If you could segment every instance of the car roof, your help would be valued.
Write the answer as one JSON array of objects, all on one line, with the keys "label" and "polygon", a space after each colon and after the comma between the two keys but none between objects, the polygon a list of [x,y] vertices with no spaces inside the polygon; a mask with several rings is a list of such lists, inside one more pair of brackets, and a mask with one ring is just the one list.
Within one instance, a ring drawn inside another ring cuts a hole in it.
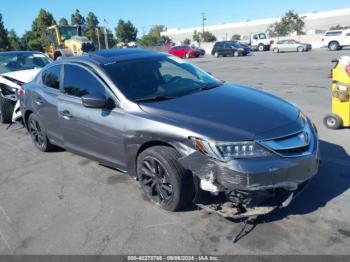
[{"label": "car roof", "polygon": [[0,52],[0,56],[2,54],[15,54],[13,55],[18,54],[42,54],[42,52],[38,51],[3,51],[5,52]]},{"label": "car roof", "polygon": [[89,63],[89,62],[100,65],[102,64],[111,63],[118,61],[130,60],[142,58],[161,56],[168,56],[168,54],[140,48],[119,48],[113,49],[94,51],[84,55],[78,56],[63,57],[60,61],[65,62],[82,62]]}]

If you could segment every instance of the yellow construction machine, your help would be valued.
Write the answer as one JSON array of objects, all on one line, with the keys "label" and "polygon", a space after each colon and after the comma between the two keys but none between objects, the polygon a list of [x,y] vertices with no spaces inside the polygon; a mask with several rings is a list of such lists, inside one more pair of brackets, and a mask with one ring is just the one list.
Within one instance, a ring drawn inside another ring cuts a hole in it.
[{"label": "yellow construction machine", "polygon": [[91,51],[95,50],[94,43],[86,37],[81,35],[81,30],[80,26],[66,25],[55,25],[48,27],[46,32],[47,34],[48,45],[44,49],[52,59],[56,60],[58,57],[82,55],[83,53],[87,53]]}]

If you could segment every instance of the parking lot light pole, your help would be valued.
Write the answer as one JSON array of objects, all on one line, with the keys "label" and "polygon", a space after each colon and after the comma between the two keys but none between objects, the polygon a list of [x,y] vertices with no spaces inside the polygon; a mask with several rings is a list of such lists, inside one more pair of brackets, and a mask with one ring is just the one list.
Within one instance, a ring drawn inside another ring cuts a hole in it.
[{"label": "parking lot light pole", "polygon": [[207,20],[206,15],[203,11],[202,16],[202,37],[204,34],[205,21]]}]

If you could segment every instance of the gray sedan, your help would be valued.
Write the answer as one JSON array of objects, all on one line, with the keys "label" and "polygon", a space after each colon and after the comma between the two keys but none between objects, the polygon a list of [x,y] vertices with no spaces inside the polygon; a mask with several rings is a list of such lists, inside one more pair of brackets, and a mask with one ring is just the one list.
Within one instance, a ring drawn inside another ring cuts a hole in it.
[{"label": "gray sedan", "polygon": [[309,51],[312,49],[312,45],[307,43],[301,43],[297,41],[292,39],[287,39],[289,40],[281,40],[271,46],[271,50],[275,53],[284,52],[294,51],[299,52]]},{"label": "gray sedan", "polygon": [[183,60],[166,54],[139,49],[120,49],[94,52],[84,56],[62,59],[44,68],[32,82],[24,85],[24,91],[20,101],[25,124],[37,148],[42,151],[50,151],[56,146],[84,156],[129,174],[137,179],[146,196],[162,208],[172,211],[183,209],[191,202],[227,217],[241,218],[247,216],[265,214],[280,206],[286,206],[317,172],[319,155],[317,131],[310,120],[295,106],[279,98],[260,90],[222,82],[198,68]]}]

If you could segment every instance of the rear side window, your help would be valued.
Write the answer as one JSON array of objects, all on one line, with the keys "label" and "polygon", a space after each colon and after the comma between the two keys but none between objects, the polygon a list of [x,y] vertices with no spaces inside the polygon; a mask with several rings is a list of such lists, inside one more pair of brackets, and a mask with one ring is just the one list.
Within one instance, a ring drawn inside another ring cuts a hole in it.
[{"label": "rear side window", "polygon": [[61,66],[59,65],[55,65],[43,71],[42,76],[42,81],[45,86],[55,89],[59,89],[60,81],[60,76]]},{"label": "rear side window", "polygon": [[71,65],[64,65],[64,79],[63,83],[64,89],[64,93],[72,96],[81,97],[85,95],[105,95],[105,89],[103,85],[89,72],[85,69],[79,66]]},{"label": "rear side window", "polygon": [[342,32],[340,31],[334,31],[332,32],[328,32],[324,35],[329,36],[340,36]]}]

